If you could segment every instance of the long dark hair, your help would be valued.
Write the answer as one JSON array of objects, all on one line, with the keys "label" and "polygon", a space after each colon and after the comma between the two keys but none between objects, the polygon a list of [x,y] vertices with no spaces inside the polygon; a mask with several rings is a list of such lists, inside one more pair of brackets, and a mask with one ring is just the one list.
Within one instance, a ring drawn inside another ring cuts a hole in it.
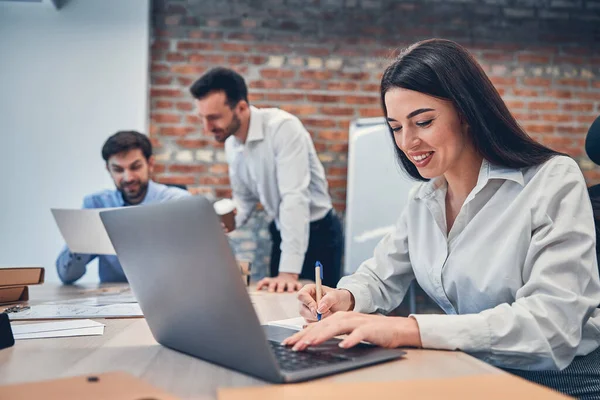
[{"label": "long dark hair", "polygon": [[[397,59],[384,71],[381,83],[381,100],[385,116],[387,113],[384,98],[387,91],[393,88],[403,88],[451,101],[468,124],[472,142],[476,151],[484,158],[493,164],[506,167],[519,168],[541,164],[559,153],[552,150],[535,141],[525,133],[511,114],[501,97],[474,57],[464,48],[453,41],[440,39],[431,39],[416,43],[403,50]],[[409,175],[416,179],[426,181],[403,152],[394,144],[395,149],[401,165]]]}]

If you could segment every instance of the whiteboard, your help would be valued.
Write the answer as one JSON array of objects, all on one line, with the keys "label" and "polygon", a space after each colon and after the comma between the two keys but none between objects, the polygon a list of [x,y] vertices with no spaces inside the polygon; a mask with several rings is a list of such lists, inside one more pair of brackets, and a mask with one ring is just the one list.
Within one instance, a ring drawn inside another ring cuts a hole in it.
[{"label": "whiteboard", "polygon": [[392,140],[384,118],[366,118],[356,120],[351,123],[349,135],[348,174],[345,225],[345,251],[344,272],[351,275],[362,262],[372,257],[374,249],[383,236],[391,231],[407,203],[409,190],[417,183],[405,173],[397,161]]}]

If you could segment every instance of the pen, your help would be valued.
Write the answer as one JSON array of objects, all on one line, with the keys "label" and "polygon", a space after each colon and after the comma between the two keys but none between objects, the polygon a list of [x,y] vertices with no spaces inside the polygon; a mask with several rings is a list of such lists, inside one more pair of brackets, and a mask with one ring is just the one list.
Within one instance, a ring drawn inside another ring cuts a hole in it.
[{"label": "pen", "polygon": [[[322,264],[318,261],[316,261],[315,268],[315,272],[316,292],[316,296],[317,308],[322,296],[322,292],[321,281],[323,277],[323,268]],[[317,314],[317,320],[320,321],[321,319],[321,315],[318,311]]]}]

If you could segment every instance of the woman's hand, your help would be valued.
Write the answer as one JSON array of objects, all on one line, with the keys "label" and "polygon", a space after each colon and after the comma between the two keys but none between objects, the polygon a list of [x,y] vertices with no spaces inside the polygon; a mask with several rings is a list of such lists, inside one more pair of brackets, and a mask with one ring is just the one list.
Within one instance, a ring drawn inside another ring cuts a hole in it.
[{"label": "woman's hand", "polygon": [[317,312],[321,313],[323,318],[330,316],[333,313],[339,311],[349,311],[354,309],[354,299],[352,295],[349,291],[342,289],[334,289],[326,286],[322,286],[322,290],[323,296],[319,304],[316,303],[316,284],[307,284],[299,292],[297,297],[300,302],[300,314],[308,322],[313,322],[317,321]]},{"label": "woman's hand", "polygon": [[311,324],[303,330],[284,340],[282,344],[292,346],[294,351],[301,351],[310,346],[316,346],[338,335],[349,334],[338,345],[343,348],[351,348],[363,340],[387,348],[394,348],[402,346],[421,347],[420,333],[417,322],[414,318],[396,317],[363,314],[356,312],[336,312],[328,318],[316,323]]}]

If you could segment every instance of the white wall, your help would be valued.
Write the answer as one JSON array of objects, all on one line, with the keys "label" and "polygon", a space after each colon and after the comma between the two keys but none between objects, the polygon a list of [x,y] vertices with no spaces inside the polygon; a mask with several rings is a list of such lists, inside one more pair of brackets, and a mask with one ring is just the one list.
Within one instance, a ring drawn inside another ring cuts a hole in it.
[{"label": "white wall", "polygon": [[[84,195],[101,189],[114,187],[105,169],[100,153],[102,144],[110,134],[122,129],[135,129],[145,132],[147,124],[147,108],[150,0],[69,0],[62,9],[56,10],[49,4],[0,2],[0,266],[37,264],[46,267],[46,281],[58,281],[54,262],[63,242],[50,212],[50,207],[79,208]],[[97,267],[93,266],[81,281],[98,281]]]}]

